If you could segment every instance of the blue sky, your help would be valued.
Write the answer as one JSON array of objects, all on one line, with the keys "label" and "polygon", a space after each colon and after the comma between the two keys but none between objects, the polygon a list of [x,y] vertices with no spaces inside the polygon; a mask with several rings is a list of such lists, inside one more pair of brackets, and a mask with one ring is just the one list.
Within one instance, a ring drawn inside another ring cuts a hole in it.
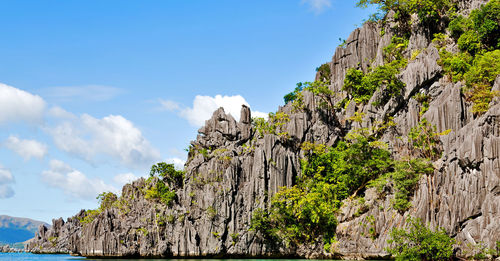
[{"label": "blue sky", "polygon": [[34,1],[5,0],[0,2],[0,36],[0,178],[0,214],[28,217],[49,222],[52,218],[73,216],[82,208],[88,209],[97,207],[96,195],[103,190],[119,191],[125,181],[148,174],[149,167],[155,162],[166,161],[182,164],[186,157],[185,149],[194,138],[200,125],[219,105],[238,116],[241,103],[249,104],[255,116],[275,110],[283,103],[283,95],[292,90],[297,82],[313,80],[316,67],[330,60],[337,45],[373,11],[355,8],[355,1],[337,0],[213,0],[170,0],[127,1],[123,0],[91,1],[56,0]]}]

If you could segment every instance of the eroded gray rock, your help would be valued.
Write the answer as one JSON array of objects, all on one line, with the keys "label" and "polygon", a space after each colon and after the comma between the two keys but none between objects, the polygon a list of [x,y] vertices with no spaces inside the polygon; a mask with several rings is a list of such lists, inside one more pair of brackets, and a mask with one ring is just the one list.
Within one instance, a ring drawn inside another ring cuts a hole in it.
[{"label": "eroded gray rock", "polygon": [[[61,219],[54,220],[52,228],[41,227],[26,249],[38,253],[69,252],[85,256],[199,257],[203,256],[252,257],[268,256],[273,257],[299,256],[311,258],[328,257],[359,259],[366,258],[388,258],[385,249],[390,231],[397,227],[403,227],[410,216],[417,217],[432,226],[441,226],[461,243],[457,247],[458,254],[471,253],[465,245],[480,243],[490,247],[500,238],[500,105],[498,97],[492,101],[490,111],[479,117],[473,117],[470,106],[461,93],[462,83],[452,83],[443,75],[437,62],[439,55],[425,30],[415,30],[410,37],[408,56],[415,50],[421,51],[398,76],[405,84],[404,94],[391,100],[383,106],[376,106],[371,103],[377,99],[377,92],[367,105],[353,103],[336,111],[320,108],[318,99],[308,92],[304,93],[304,110],[297,110],[289,104],[278,109],[290,118],[273,133],[261,133],[252,125],[250,108],[243,106],[239,123],[220,107],[200,130],[194,141],[185,167],[186,175],[183,188],[177,190],[177,199],[171,207],[145,197],[146,181],[141,179],[123,187],[122,196],[127,204],[103,211],[89,223],[81,223],[87,213],[83,211],[65,222]],[[411,201],[412,207],[403,214],[392,209],[393,189],[389,184],[382,195],[373,189],[366,189],[364,204],[351,199],[345,200],[338,216],[337,242],[332,248],[336,254],[325,253],[322,245],[287,247],[277,242],[268,242],[249,228],[252,214],[256,209],[268,207],[272,196],[283,186],[292,186],[300,173],[301,143],[314,142],[332,146],[352,127],[370,127],[391,116],[396,126],[385,132],[381,139],[388,144],[397,160],[411,155],[407,139],[408,134],[424,117],[440,131],[451,130],[448,135],[441,136],[443,156],[434,163],[435,173],[422,177]],[[382,49],[391,41],[393,34],[386,26],[384,35],[379,24],[366,23],[350,35],[344,47],[338,47],[331,61],[331,87],[339,100],[346,96],[341,91],[346,70],[354,67],[367,71],[370,64],[379,65],[383,63]],[[460,0],[463,13],[486,1]],[[427,112],[415,98],[416,93],[426,94],[430,100]],[[356,112],[365,114],[364,121],[360,125],[349,120]],[[494,84],[493,90],[500,90],[500,76]]]}]

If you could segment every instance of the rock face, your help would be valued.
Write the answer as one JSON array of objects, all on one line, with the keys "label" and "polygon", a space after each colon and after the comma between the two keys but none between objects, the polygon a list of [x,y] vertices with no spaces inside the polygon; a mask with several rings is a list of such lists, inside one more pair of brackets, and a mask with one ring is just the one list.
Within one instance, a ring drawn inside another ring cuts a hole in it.
[{"label": "rock face", "polygon": [[[403,226],[410,215],[434,226],[441,226],[461,243],[456,247],[460,256],[472,251],[466,246],[480,243],[491,248],[500,237],[500,106],[499,98],[493,99],[489,110],[480,117],[473,117],[470,105],[460,93],[461,83],[452,83],[444,76],[437,62],[439,54],[426,33],[415,30],[411,36],[408,50],[403,54],[409,58],[415,49],[421,51],[398,76],[405,84],[404,94],[391,99],[385,106],[362,105],[351,102],[346,108],[333,111],[318,108],[319,100],[307,91],[303,96],[304,108],[297,111],[290,103],[277,111],[288,116],[274,132],[263,132],[252,123],[249,107],[243,106],[239,123],[220,107],[200,130],[197,138],[191,144],[183,187],[177,189],[175,202],[170,206],[145,198],[144,191],[158,181],[141,179],[123,187],[121,204],[103,211],[87,222],[82,222],[88,214],[82,211],[65,222],[61,219],[54,220],[52,228],[40,227],[35,238],[30,241],[26,249],[33,252],[69,252],[85,256],[145,256],[149,257],[188,256],[196,257],[205,256],[246,257],[275,256],[327,257],[322,246],[293,248],[264,241],[253,231],[249,230],[251,216],[255,209],[268,207],[272,196],[283,186],[292,186],[296,177],[300,174],[301,144],[305,141],[333,145],[352,127],[346,120],[357,112],[364,113],[363,126],[368,127],[387,116],[394,117],[395,127],[382,137],[397,159],[407,152],[408,145],[404,138],[424,117],[440,131],[452,130],[447,136],[441,136],[444,155],[434,163],[434,174],[422,177],[411,201],[412,207],[403,214],[391,208],[392,192],[381,198],[372,188],[365,191],[365,212],[360,214],[358,205],[346,199],[338,216],[336,255],[343,258],[379,258],[389,256],[384,250],[391,229]],[[383,64],[382,49],[391,42],[392,34],[389,27],[385,28],[385,35],[381,36],[382,26],[366,23],[350,35],[344,47],[338,47],[330,63],[332,75],[330,89],[339,94],[338,101],[347,95],[341,91],[346,70],[355,66],[367,72],[369,64]],[[430,96],[429,109],[422,114],[422,105],[413,98],[417,92]],[[486,1],[463,1],[459,3],[464,13]],[[376,239],[368,236],[366,225],[372,215],[376,219],[371,223],[377,235]],[[492,89],[500,90],[500,76]]]},{"label": "rock face", "polygon": [[8,245],[2,245],[4,246],[0,246],[0,253],[19,253],[24,251],[22,249],[14,248],[13,248]]}]

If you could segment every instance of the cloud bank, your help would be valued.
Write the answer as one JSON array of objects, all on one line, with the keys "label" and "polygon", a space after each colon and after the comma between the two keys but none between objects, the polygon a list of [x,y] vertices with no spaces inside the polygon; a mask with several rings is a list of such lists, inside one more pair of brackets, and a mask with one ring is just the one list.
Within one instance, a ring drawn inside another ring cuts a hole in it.
[{"label": "cloud bank", "polygon": [[0,83],[0,125],[12,122],[19,122],[24,121],[30,123],[38,123],[42,122],[44,112],[46,105],[45,101],[41,97],[13,87]]},{"label": "cloud bank", "polygon": [[71,168],[70,166],[63,162],[58,160],[50,160],[50,169],[43,171],[41,175],[42,181],[49,186],[63,190],[64,193],[73,198],[88,200],[93,200],[101,193],[107,191],[115,192],[119,191],[115,187],[105,184],[103,180],[99,179],[91,179],[79,171]]},{"label": "cloud bank", "polygon": [[62,123],[48,130],[52,136],[57,147],[62,150],[85,160],[91,163],[95,163],[99,155],[107,155],[130,167],[135,167],[150,164],[160,158],[160,152],[151,146],[148,140],[146,140],[139,129],[135,127],[133,123],[119,115],[112,115],[99,119],[93,117],[87,114],[83,114],[78,120],[68,121]]},{"label": "cloud bank", "polygon": [[28,160],[33,157],[36,158],[41,159],[46,156],[48,150],[46,145],[39,142],[35,140],[31,140],[19,139],[18,137],[10,135],[4,145],[9,149],[13,151],[22,157],[26,160]]}]

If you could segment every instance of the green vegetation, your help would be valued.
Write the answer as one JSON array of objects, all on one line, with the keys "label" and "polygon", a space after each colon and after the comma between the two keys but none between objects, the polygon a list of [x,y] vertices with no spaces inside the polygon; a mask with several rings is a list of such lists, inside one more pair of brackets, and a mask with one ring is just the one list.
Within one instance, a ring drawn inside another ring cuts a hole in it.
[{"label": "green vegetation", "polygon": [[414,97],[416,101],[420,103],[421,105],[421,109],[419,113],[420,118],[424,113],[428,111],[429,107],[430,96],[423,93],[417,93]]},{"label": "green vegetation", "polygon": [[320,66],[316,68],[316,72],[318,72],[320,81],[329,83],[331,79],[331,70],[330,65],[329,63],[325,63]]},{"label": "green vegetation", "polygon": [[472,111],[474,115],[481,115],[489,109],[489,104],[493,98],[499,94],[491,91],[491,87],[500,72],[500,0],[491,0],[489,3],[478,9],[472,11],[469,17],[457,16],[449,23],[448,29],[453,39],[456,40],[461,51],[457,53],[450,53],[443,48],[447,37],[442,34],[436,34],[434,42],[440,50],[440,59],[439,63],[443,68],[444,72],[455,82],[460,81],[465,81],[466,86],[463,90],[467,100],[473,103]]},{"label": "green vegetation", "polygon": [[263,118],[256,117],[252,119],[252,123],[258,134],[262,138],[266,134],[272,134],[277,135],[285,138],[288,134],[285,132],[278,132],[281,126],[290,121],[289,117],[286,113],[280,112],[276,113],[269,113],[269,117],[267,121]]},{"label": "green vegetation", "polygon": [[153,177],[153,176],[158,175],[165,182],[169,185],[173,187],[181,188],[183,185],[184,175],[184,171],[180,171],[176,170],[173,164],[168,164],[164,162],[160,162],[152,166],[150,172],[150,176]]},{"label": "green vegetation", "polygon": [[209,206],[206,210],[207,215],[210,220],[214,220],[217,215],[217,211],[213,206]]},{"label": "green vegetation", "polygon": [[214,237],[218,239],[220,239],[221,236],[219,232],[213,232],[215,231],[211,232]]},{"label": "green vegetation", "polygon": [[383,86],[385,86],[382,100],[376,102],[383,105],[391,98],[401,94],[401,92],[405,85],[402,81],[397,78],[397,75],[402,68],[406,67],[407,61],[403,56],[402,52],[408,47],[408,40],[400,37],[394,36],[392,39],[390,44],[383,49],[384,53],[384,58],[385,64],[374,68],[365,74],[360,70],[352,68],[348,69],[345,76],[344,85],[342,89],[348,93],[357,103],[367,103],[371,98],[377,89],[379,89]]},{"label": "green vegetation", "polygon": [[426,174],[433,174],[434,169],[431,163],[423,159],[418,158],[409,160],[395,162],[394,172],[390,173],[390,177],[391,177],[394,183],[395,191],[395,196],[393,204],[393,208],[402,212],[405,211],[411,207],[409,200],[415,190],[421,175]]},{"label": "green vegetation", "polygon": [[150,187],[145,190],[145,198],[148,199],[158,199],[163,203],[166,205],[170,206],[172,204],[176,197],[176,195],[175,191],[171,191],[167,185],[162,181],[157,179],[155,185],[152,178],[148,179],[148,186]]},{"label": "green vegetation", "polygon": [[393,229],[390,234],[391,238],[388,242],[392,246],[386,249],[386,250],[398,260],[450,260],[453,254],[453,246],[456,241],[447,235],[446,231],[437,228],[433,231],[424,225],[420,219],[409,218],[407,223],[409,227],[408,231],[404,229]]},{"label": "green vegetation", "polygon": [[383,16],[385,17],[388,12],[392,10],[395,14],[394,15],[395,20],[399,22],[401,27],[404,27],[407,31],[410,21],[410,14],[417,14],[420,20],[423,24],[430,25],[439,23],[443,17],[447,15],[454,10],[453,1],[447,0],[359,0],[356,6],[365,8],[370,4],[377,5]]},{"label": "green vegetation", "polygon": [[437,63],[442,66],[442,67],[445,72],[451,79],[454,82],[460,81],[464,79],[464,75],[468,72],[472,64],[473,58],[470,54],[466,52],[464,53],[460,52],[456,54],[453,54],[449,52],[442,50],[440,53],[440,59]]},{"label": "green vegetation", "polygon": [[79,219],[79,220],[82,225],[86,225],[91,223],[99,214],[105,210],[116,206],[119,201],[117,195],[111,192],[103,192],[96,197],[99,201],[100,205],[98,209],[94,210],[86,210],[85,215],[85,216]]},{"label": "green vegetation", "polygon": [[431,125],[427,120],[428,119],[423,118],[418,125],[411,129],[408,135],[408,141],[412,147],[418,151],[422,157],[433,160],[435,160],[441,157],[442,150],[440,141],[439,136],[447,135],[452,130],[447,130],[440,133],[436,132],[436,126]]},{"label": "green vegetation", "polygon": [[48,240],[51,244],[54,248],[57,244],[58,237],[51,236],[53,237],[49,237]]},{"label": "green vegetation", "polygon": [[231,233],[230,236],[232,240],[232,245],[234,246],[239,240],[239,233]]},{"label": "green vegetation", "polygon": [[496,241],[495,245],[491,248],[484,244],[481,241],[475,244],[469,243],[466,244],[464,249],[462,249],[462,253],[464,256],[468,256],[472,260],[492,260],[498,257],[500,257],[500,241]]},{"label": "green vegetation", "polygon": [[142,235],[146,237],[149,233],[149,232],[146,228],[140,227],[142,228],[138,228],[137,231],[141,233],[142,233]]},{"label": "green vegetation", "polygon": [[287,94],[284,96],[284,101],[286,105],[289,102],[293,102],[299,99],[301,100],[301,97],[303,89],[304,88],[302,83],[297,83],[296,87],[293,92],[291,92]]},{"label": "green vegetation", "polygon": [[484,50],[489,51],[500,48],[500,0],[491,0],[490,2],[481,8],[472,11],[469,17],[457,16],[450,22],[448,28],[452,37],[458,41],[459,48],[463,51],[467,51],[473,55]]},{"label": "green vegetation", "polygon": [[113,206],[113,205],[117,200],[118,199],[117,195],[111,192],[103,192],[97,196],[98,201],[99,199],[100,205],[99,210],[103,211],[104,210],[109,208]]},{"label": "green vegetation", "polygon": [[297,83],[297,87],[295,88],[294,92],[290,93],[285,96],[285,102],[291,101],[294,109],[299,110],[304,110],[303,99],[303,91],[309,91],[317,97],[319,97],[319,101],[318,108],[329,109],[333,108],[333,98],[335,94],[329,88],[329,82],[321,81],[315,81],[313,82],[303,82]]},{"label": "green vegetation", "polygon": [[[150,177],[146,182],[146,187],[144,190],[146,200],[147,199],[156,199],[168,206],[172,204],[176,198],[176,188],[182,188],[183,184],[184,176],[184,172],[176,170],[173,164],[168,164],[161,162],[152,166],[150,172]],[[158,174],[159,178],[156,176]]]},{"label": "green vegetation", "polygon": [[433,173],[434,169],[431,163],[427,160],[420,158],[413,159],[406,159],[393,162],[393,170],[369,182],[368,187],[375,187],[381,193],[390,180],[394,186],[395,192],[395,196],[391,206],[396,210],[403,212],[409,209],[411,205],[409,201],[415,190],[422,175],[429,175]]},{"label": "green vegetation", "polygon": [[473,102],[473,113],[477,115],[486,112],[489,108],[489,104],[494,96],[499,96],[498,92],[491,91],[491,87],[497,77],[500,73],[500,50],[495,50],[491,52],[487,52],[482,55],[476,56],[470,69],[464,76],[466,81],[466,86],[465,90],[466,98]]},{"label": "green vegetation", "polygon": [[79,218],[80,224],[85,225],[90,224],[101,212],[101,211],[97,209],[98,210],[87,210],[85,211],[85,215],[83,218]]},{"label": "green vegetation", "polygon": [[303,148],[307,149],[308,157],[302,161],[302,174],[295,186],[288,188],[283,188],[273,196],[269,213],[262,210],[255,211],[252,220],[252,229],[261,232],[264,237],[269,240],[281,239],[288,244],[298,245],[304,243],[311,243],[323,238],[324,243],[328,245],[333,242],[337,224],[336,213],[341,205],[341,201],[363,189],[368,181],[388,171],[391,166],[390,154],[387,150],[376,147],[372,147],[369,138],[360,135],[357,139],[349,142],[341,141],[334,147],[327,149],[323,146],[309,143],[303,144]]}]

